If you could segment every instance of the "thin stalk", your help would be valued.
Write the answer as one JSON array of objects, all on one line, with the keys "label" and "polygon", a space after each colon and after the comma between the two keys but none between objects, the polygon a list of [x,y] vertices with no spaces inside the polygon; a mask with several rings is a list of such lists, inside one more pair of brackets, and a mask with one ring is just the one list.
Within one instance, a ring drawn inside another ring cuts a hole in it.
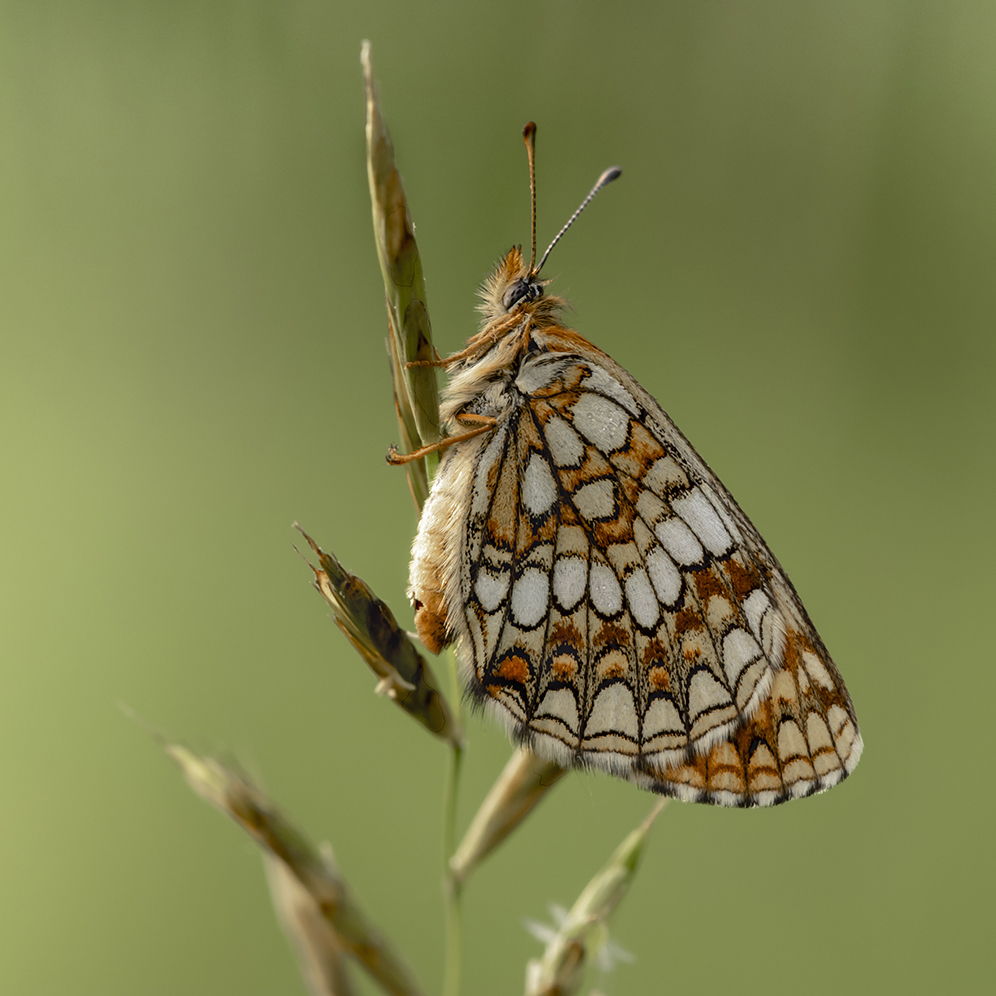
[{"label": "thin stalk", "polygon": [[447,882],[447,944],[443,996],[459,996],[461,968],[461,943],[462,927],[461,920],[462,912],[461,885],[454,879],[450,878]]},{"label": "thin stalk", "polygon": [[[448,771],[444,804],[443,850],[444,864],[444,898],[446,914],[446,945],[443,996],[459,996],[462,954],[462,883],[453,873],[450,862],[455,853],[457,838],[456,830],[459,781],[462,768],[463,750],[459,743],[454,742],[451,746],[451,760]],[[451,650],[447,656],[449,665],[451,698],[456,719],[460,723],[461,701],[456,654]]]},{"label": "thin stalk", "polygon": [[453,745],[451,749],[451,761],[447,778],[444,821],[444,899],[446,910],[446,949],[443,996],[459,996],[462,952],[461,936],[462,932],[462,884],[453,873],[450,866],[450,859],[454,853],[456,842],[456,817],[459,781],[463,752],[461,747]]}]

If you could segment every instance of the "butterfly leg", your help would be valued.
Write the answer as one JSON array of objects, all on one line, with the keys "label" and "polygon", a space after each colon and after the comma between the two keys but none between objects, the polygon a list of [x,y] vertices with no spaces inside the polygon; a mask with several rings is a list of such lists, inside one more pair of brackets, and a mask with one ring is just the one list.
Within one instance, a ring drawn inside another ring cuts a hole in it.
[{"label": "butterfly leg", "polygon": [[404,364],[406,369],[420,367],[433,367],[445,369],[449,366],[459,361],[473,356],[481,350],[481,343],[476,343],[462,350],[447,357],[441,357],[435,349],[436,357],[430,360],[418,360],[408,361]]},{"label": "butterfly leg", "polygon": [[421,367],[434,367],[445,368],[455,357],[451,357],[443,358],[437,349],[433,346],[434,359],[406,361],[404,365],[406,369]]},{"label": "butterfly leg", "polygon": [[469,413],[457,415],[456,420],[463,423],[481,423],[463,433],[446,437],[435,443],[424,446],[408,454],[400,454],[395,447],[391,447],[387,456],[387,462],[392,465],[402,465],[435,452],[440,452],[455,444],[473,438],[494,428],[497,422],[494,417]]},{"label": "butterfly leg", "polygon": [[[474,357],[481,354],[494,345],[516,324],[521,324],[521,318],[512,314],[502,322],[489,328],[485,331],[472,336],[464,349],[444,358],[440,356],[433,346],[436,359],[407,361],[405,365],[406,369],[417,367],[437,367],[445,369],[462,360]],[[527,338],[527,334],[524,329],[517,339]]]}]

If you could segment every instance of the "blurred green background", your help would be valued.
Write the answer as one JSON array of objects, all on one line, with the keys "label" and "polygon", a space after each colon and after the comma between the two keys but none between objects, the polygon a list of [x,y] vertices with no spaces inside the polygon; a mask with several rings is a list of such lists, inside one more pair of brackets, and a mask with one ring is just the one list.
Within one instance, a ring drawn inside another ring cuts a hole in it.
[{"label": "blurred green background", "polygon": [[[149,736],[117,707],[123,701],[157,729],[242,762],[313,839],[328,838],[367,910],[399,944],[430,994],[441,985],[440,825],[445,749],[373,691],[373,679],[336,630],[293,547],[295,518],[412,623],[403,592],[416,517],[401,474],[383,461],[396,434],[383,341],[386,325],[366,189],[359,41],[368,39],[419,235],[438,346],[452,352],[475,327],[475,289],[499,253],[529,237],[522,123],[539,122],[539,239],[544,245],[608,164],[625,170],[558,248],[545,272],[575,304],[574,325],[641,379],[727,483],[785,564],[849,683],[866,741],[865,759],[847,784],[818,798],[759,813],[672,804],[656,826],[635,887],[615,917],[613,937],[638,958],[599,983],[608,993],[978,992],[992,973],[994,805],[985,761],[993,727],[993,403],[996,297],[996,8],[991,3],[851,2],[431,4],[224,1],[5,3],[0,18],[0,381],[3,559],[0,635],[0,992],[16,994],[303,993],[271,909],[256,852],[236,828],[193,797]],[[573,774],[470,884],[466,898],[466,994],[520,993],[525,961],[541,949],[520,924],[570,902],[653,799],[609,778]],[[504,734],[475,720],[461,805],[461,828],[509,754]]]}]

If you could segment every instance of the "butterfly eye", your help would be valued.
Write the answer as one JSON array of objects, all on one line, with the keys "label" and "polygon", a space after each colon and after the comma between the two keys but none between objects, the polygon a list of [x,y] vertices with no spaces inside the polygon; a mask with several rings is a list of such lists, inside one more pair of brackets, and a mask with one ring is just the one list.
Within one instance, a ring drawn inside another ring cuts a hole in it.
[{"label": "butterfly eye", "polygon": [[503,296],[502,303],[507,312],[523,301],[532,302],[542,295],[543,291],[541,284],[528,278],[519,278],[507,288]]}]

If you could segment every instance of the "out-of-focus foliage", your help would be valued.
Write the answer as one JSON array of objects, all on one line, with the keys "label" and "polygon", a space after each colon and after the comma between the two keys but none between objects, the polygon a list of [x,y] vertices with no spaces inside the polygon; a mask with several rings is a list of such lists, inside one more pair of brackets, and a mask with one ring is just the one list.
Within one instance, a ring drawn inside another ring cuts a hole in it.
[{"label": "out-of-focus foliage", "polygon": [[[313,839],[333,839],[342,872],[430,993],[440,988],[438,865],[410,861],[412,848],[437,849],[447,747],[370,693],[371,680],[313,592],[289,524],[302,521],[410,625],[405,570],[416,518],[402,472],[383,461],[398,433],[385,354],[384,289],[371,235],[359,42],[370,37],[420,249],[437,348],[450,353],[476,328],[474,290],[500,252],[528,239],[530,213],[520,128],[538,121],[539,243],[551,238],[605,165],[619,163],[625,176],[559,245],[544,271],[573,302],[575,326],[636,375],[679,423],[776,549],[849,682],[867,746],[856,775],[833,793],[761,814],[672,805],[612,929],[636,963],[617,966],[613,992],[656,992],[662,959],[671,991],[806,992],[977,991],[988,977],[990,802],[968,760],[984,756],[994,684],[989,643],[994,343],[996,228],[996,11],[985,3],[674,3],[338,4],[216,0],[163,4],[11,0],[0,19],[0,468],[4,552],[0,599],[0,728],[2,993],[146,994],[291,992],[297,969],[277,929],[252,848],[194,799],[116,701],[181,739],[229,749]],[[520,924],[574,898],[651,801],[628,785],[572,772],[465,889],[467,993],[516,992],[539,946]],[[469,717],[460,830],[509,758],[504,734]]]}]

